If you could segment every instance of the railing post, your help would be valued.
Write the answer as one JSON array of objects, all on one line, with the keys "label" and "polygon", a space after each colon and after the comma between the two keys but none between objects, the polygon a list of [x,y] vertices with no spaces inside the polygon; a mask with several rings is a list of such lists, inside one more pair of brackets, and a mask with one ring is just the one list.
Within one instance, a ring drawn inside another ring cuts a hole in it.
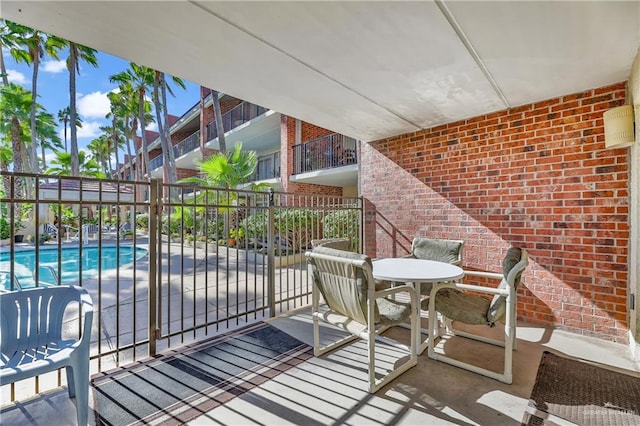
[{"label": "railing post", "polygon": [[148,298],[149,326],[148,330],[149,336],[149,356],[156,356],[156,346],[159,335],[157,312],[158,303],[157,296],[159,293],[157,290],[158,278],[157,274],[159,269],[157,264],[158,254],[158,237],[157,239],[159,218],[161,210],[161,203],[159,195],[159,189],[161,185],[159,178],[150,180],[149,211],[149,269]]},{"label": "railing post", "polygon": [[274,203],[274,193],[272,188],[269,189],[268,227],[267,243],[268,251],[267,259],[268,295],[268,304],[270,317],[275,317],[275,237],[275,225],[274,214],[275,210]]}]

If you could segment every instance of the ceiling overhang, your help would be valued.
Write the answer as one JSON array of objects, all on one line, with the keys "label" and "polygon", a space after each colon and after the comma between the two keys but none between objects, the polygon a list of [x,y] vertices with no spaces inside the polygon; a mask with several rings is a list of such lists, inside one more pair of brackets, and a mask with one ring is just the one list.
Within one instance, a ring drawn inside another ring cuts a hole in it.
[{"label": "ceiling overhang", "polygon": [[537,101],[627,80],[640,43],[640,2],[457,2],[432,1],[416,2],[292,2],[137,1],[4,1],[0,7],[2,17],[174,75],[366,142],[402,134]]}]

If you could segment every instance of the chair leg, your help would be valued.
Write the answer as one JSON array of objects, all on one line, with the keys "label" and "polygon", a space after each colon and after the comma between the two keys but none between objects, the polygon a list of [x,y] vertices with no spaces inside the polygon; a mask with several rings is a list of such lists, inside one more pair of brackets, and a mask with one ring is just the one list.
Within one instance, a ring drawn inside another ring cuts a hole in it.
[{"label": "chair leg", "polygon": [[74,381],[73,369],[70,365],[65,368],[66,372],[68,391],[68,393],[70,398],[74,398],[76,394],[75,379]]},{"label": "chair leg", "polygon": [[89,382],[89,357],[87,353],[87,357],[77,357],[73,366],[66,368],[68,373],[70,368],[71,370],[72,379],[74,383],[76,404],[76,408],[78,425],[84,426],[88,424],[88,404]]}]

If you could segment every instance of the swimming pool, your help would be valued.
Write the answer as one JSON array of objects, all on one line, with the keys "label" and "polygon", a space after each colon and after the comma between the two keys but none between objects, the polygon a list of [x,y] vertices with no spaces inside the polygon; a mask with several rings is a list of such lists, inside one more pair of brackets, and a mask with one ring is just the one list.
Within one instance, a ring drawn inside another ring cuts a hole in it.
[{"label": "swimming pool", "polygon": [[[82,258],[78,247],[70,247],[59,250],[55,248],[44,248],[39,250],[39,277],[41,284],[54,284],[56,280],[52,273],[53,270],[60,278],[61,284],[74,284],[80,281],[81,276],[83,280],[114,269],[133,263],[134,258],[139,259],[147,254],[147,249],[136,247],[134,252],[133,246],[102,246],[100,253],[98,247],[90,247],[82,248]],[[23,289],[35,286],[34,273],[36,267],[35,256],[35,249],[14,252],[14,261],[15,275]],[[0,254],[0,287],[10,288],[9,276],[10,266],[10,253],[6,252]]]}]

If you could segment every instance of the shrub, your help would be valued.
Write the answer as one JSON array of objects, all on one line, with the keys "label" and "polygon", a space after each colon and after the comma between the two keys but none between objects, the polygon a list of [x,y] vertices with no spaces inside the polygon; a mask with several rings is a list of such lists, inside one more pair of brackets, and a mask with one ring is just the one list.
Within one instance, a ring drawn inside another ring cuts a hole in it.
[{"label": "shrub", "polygon": [[323,238],[350,238],[353,248],[359,248],[360,226],[360,211],[355,209],[346,209],[327,214],[322,220],[323,228]]},{"label": "shrub", "polygon": [[9,222],[4,214],[3,213],[0,217],[0,240],[6,239],[10,237],[10,233],[11,231]]},{"label": "shrub", "polygon": [[136,215],[136,226],[138,229],[142,229],[144,230],[148,229],[149,225],[149,217],[148,213],[140,213]]}]

